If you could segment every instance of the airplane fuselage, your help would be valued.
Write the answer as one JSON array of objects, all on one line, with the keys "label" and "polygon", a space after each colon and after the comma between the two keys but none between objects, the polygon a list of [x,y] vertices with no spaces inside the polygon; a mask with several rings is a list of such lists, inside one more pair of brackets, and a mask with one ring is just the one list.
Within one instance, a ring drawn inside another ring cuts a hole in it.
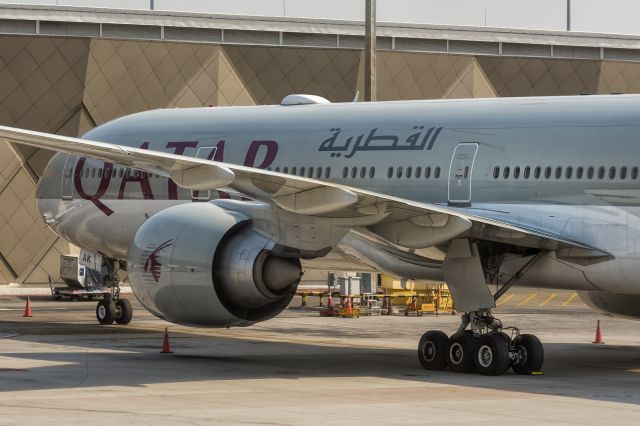
[{"label": "airplane fuselage", "polygon": [[[446,205],[531,229],[540,229],[611,253],[610,260],[575,266],[559,260],[543,262],[523,283],[559,288],[640,293],[635,277],[640,273],[640,144],[638,140],[640,117],[640,97],[634,96],[585,97],[393,102],[350,104],[181,109],[156,110],[127,116],[101,126],[83,136],[88,139],[233,163],[319,179],[421,202]],[[242,199],[242,195],[223,190],[195,192],[185,190],[166,177],[98,161],[59,154],[52,158],[37,188],[38,209],[53,230],[75,244],[117,258],[125,258],[135,231],[149,216],[172,205],[228,197]]]}]

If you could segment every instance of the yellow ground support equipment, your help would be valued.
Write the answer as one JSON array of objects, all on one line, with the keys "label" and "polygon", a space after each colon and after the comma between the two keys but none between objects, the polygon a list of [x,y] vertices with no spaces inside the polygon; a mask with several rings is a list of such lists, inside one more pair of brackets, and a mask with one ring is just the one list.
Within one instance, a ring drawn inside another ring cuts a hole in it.
[{"label": "yellow ground support equipment", "polygon": [[420,316],[424,313],[453,312],[454,310],[452,299],[449,291],[445,283],[433,281],[424,281],[416,282],[404,279],[402,280],[383,275],[381,282],[381,287],[385,295],[391,298],[393,306],[402,311],[403,306],[405,315],[412,313]]}]

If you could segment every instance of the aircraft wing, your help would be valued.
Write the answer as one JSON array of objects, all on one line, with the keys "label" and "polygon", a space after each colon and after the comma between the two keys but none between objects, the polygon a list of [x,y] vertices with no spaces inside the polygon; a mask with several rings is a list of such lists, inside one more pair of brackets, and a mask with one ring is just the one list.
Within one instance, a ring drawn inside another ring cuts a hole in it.
[{"label": "aircraft wing", "polygon": [[0,140],[101,160],[171,177],[178,185],[191,190],[204,190],[228,187],[261,201],[272,203],[289,212],[304,215],[341,218],[343,223],[353,218],[354,227],[366,222],[369,230],[395,244],[410,248],[425,248],[462,236],[470,236],[522,246],[557,251],[559,256],[569,258],[594,258],[610,256],[607,252],[539,229],[526,228],[520,225],[464,212],[447,206],[419,202],[364,190],[349,186],[243,166],[167,153],[8,127],[0,126]]}]

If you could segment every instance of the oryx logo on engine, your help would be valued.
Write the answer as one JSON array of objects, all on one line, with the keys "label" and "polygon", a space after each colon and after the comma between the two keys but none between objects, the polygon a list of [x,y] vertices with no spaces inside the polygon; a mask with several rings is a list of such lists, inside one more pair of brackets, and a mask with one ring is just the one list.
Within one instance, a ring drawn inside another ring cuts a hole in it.
[{"label": "oryx logo on engine", "polygon": [[144,269],[143,269],[145,273],[150,273],[154,280],[158,282],[160,278],[162,264],[159,262],[158,257],[159,252],[166,248],[170,247],[173,243],[173,238],[161,244],[152,251],[147,258],[144,264]]}]

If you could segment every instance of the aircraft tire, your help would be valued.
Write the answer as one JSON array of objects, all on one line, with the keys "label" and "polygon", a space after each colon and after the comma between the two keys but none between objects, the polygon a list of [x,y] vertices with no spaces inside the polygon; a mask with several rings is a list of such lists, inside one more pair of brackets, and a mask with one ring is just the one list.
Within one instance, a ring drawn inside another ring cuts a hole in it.
[{"label": "aircraft tire", "polygon": [[496,376],[504,374],[510,367],[509,347],[504,337],[498,333],[489,333],[483,335],[478,339],[476,353],[474,359],[476,371],[481,374]]},{"label": "aircraft tire", "polygon": [[110,299],[103,299],[98,302],[96,308],[96,317],[99,323],[103,325],[109,325],[113,323],[115,319],[116,315],[116,307],[114,302]]},{"label": "aircraft tire", "polygon": [[516,353],[519,355],[518,359],[514,362],[512,367],[515,373],[520,374],[527,375],[541,370],[544,360],[544,349],[540,341],[536,336],[529,334],[523,334],[518,336],[514,340],[514,345]]},{"label": "aircraft tire", "polygon": [[466,373],[472,372],[474,369],[474,360],[476,352],[476,340],[472,332],[468,330],[464,330],[453,335],[449,339],[449,349],[447,352],[447,363],[450,369],[455,372]]},{"label": "aircraft tire", "polygon": [[120,299],[115,303],[116,309],[115,321],[117,324],[124,325],[129,324],[131,321],[133,313],[133,309],[130,301],[126,299]]},{"label": "aircraft tire", "polygon": [[449,339],[444,332],[437,330],[432,330],[423,334],[418,345],[418,355],[419,361],[423,368],[430,370],[444,370],[447,366],[447,356],[449,349]]}]

